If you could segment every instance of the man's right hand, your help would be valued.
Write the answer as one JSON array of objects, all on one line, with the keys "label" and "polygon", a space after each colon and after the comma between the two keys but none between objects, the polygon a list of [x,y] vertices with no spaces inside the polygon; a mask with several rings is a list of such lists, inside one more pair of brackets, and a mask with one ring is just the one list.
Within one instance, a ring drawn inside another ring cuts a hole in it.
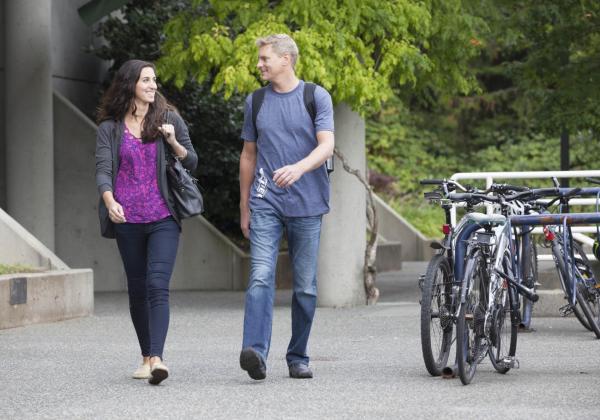
[{"label": "man's right hand", "polygon": [[249,239],[250,235],[250,210],[246,208],[247,209],[241,209],[240,212],[240,226],[243,234],[246,239]]}]

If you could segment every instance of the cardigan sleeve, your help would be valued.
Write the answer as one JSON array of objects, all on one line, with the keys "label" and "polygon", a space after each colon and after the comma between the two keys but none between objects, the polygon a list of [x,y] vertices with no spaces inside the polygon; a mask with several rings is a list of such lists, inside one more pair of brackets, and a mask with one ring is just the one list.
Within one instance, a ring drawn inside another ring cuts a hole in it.
[{"label": "cardigan sleeve", "polygon": [[104,121],[99,126],[97,131],[96,148],[96,152],[95,156],[96,160],[96,182],[99,194],[101,195],[106,191],[112,191],[113,189],[112,181],[113,177],[112,146],[111,137],[113,130],[113,123],[109,121]]},{"label": "cardigan sleeve", "polygon": [[194,171],[196,169],[198,161],[198,156],[192,144],[187,126],[182,117],[178,113],[171,111],[169,114],[169,119],[174,126],[176,139],[187,151],[187,155],[181,162],[184,167],[190,171]]}]

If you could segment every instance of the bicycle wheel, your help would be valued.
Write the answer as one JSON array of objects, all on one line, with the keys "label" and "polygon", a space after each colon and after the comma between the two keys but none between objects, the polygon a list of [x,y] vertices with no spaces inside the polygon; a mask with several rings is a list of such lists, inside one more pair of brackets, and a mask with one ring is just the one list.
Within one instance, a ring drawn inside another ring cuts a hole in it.
[{"label": "bicycle wheel", "polygon": [[[537,289],[538,273],[537,250],[535,243],[531,240],[529,242],[529,246],[523,249],[522,259],[523,263],[522,274],[523,284],[527,287],[535,291]],[[521,301],[521,322],[519,327],[526,330],[530,329],[531,325],[531,319],[533,311],[533,303],[528,299],[518,296]]]},{"label": "bicycle wheel", "polygon": [[[596,324],[600,324],[600,297],[596,288],[596,281],[591,266],[590,262],[582,247],[579,243],[575,242],[573,245],[574,249],[575,263],[582,277],[583,283],[586,287],[582,290],[582,294],[585,298]],[[587,321],[585,317],[585,323],[581,322],[588,330],[592,331],[592,329]]]},{"label": "bicycle wheel", "polygon": [[577,301],[583,312],[587,320],[589,325],[596,336],[596,338],[600,338],[600,326],[597,319],[592,311],[588,298],[589,291],[586,287],[582,282],[578,282],[576,290],[577,290],[577,296],[576,294]]},{"label": "bicycle wheel", "polygon": [[458,372],[462,383],[466,385],[470,383],[475,373],[477,365],[485,355],[484,330],[485,315],[487,306],[486,301],[487,289],[485,261],[480,251],[476,250],[467,261],[463,286],[468,288],[464,301],[460,305],[459,315],[457,320],[456,347],[458,366]]},{"label": "bicycle wheel", "polygon": [[449,264],[445,255],[435,255],[429,263],[423,282],[421,306],[421,340],[423,357],[427,371],[433,376],[440,376],[442,369],[446,366],[452,343],[453,318],[452,301],[452,283]]},{"label": "bicycle wheel", "polygon": [[[490,347],[488,353],[491,362],[495,370],[500,373],[504,374],[508,372],[512,365],[516,351],[518,326],[519,322],[517,314],[519,309],[517,293],[502,279],[498,279],[503,282],[503,284],[495,305],[490,321],[491,325],[489,337]],[[503,267],[504,273],[511,274],[509,257],[505,257]],[[528,300],[524,298],[521,300]]]},{"label": "bicycle wheel", "polygon": [[[597,338],[600,338],[600,329],[599,320],[595,318],[588,302],[588,291],[584,283],[584,279],[578,267],[575,273],[576,278],[572,279],[572,281],[577,281],[577,284],[575,288],[575,296],[577,304],[573,308],[578,319],[584,327],[594,332]],[[570,277],[565,266],[562,254],[565,250],[561,245],[560,249],[559,256],[556,260],[559,271],[559,277],[567,298],[570,296],[572,285]]]},{"label": "bicycle wheel", "polygon": [[[591,329],[588,323],[585,315],[582,310],[580,306],[576,304],[572,307],[574,315],[583,327],[591,331]],[[565,280],[564,275],[559,268],[559,280],[562,288],[565,293],[565,299],[568,299],[569,294],[567,292],[567,285]],[[564,262],[562,265],[564,266]]]}]

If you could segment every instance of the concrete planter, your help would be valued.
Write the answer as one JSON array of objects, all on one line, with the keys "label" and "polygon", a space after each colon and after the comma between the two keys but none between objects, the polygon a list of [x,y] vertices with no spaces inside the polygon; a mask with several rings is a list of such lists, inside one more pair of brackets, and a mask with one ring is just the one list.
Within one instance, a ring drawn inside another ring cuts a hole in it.
[{"label": "concrete planter", "polygon": [[89,269],[65,270],[51,271],[40,273],[21,273],[0,275],[0,329],[19,327],[35,323],[50,322],[91,315],[94,308],[93,281],[93,272]]}]

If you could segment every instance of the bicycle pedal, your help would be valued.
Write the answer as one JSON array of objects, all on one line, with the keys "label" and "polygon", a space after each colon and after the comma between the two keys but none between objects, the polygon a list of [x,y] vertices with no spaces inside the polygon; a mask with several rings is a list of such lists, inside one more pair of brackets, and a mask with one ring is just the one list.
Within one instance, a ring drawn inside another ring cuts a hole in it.
[{"label": "bicycle pedal", "polygon": [[519,361],[513,356],[506,356],[502,361],[503,366],[512,369],[519,369],[520,365]]},{"label": "bicycle pedal", "polygon": [[559,312],[563,318],[573,313],[574,311],[574,310],[571,304],[567,304],[559,308]]}]

